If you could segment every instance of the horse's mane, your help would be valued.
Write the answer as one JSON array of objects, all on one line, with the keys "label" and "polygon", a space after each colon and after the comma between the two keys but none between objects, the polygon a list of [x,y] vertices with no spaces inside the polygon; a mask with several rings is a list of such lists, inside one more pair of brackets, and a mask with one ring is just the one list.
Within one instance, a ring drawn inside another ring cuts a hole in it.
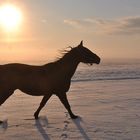
[{"label": "horse's mane", "polygon": [[57,62],[59,62],[65,59],[69,58],[69,56],[72,56],[72,53],[75,48],[70,46],[64,49],[59,51],[61,55],[62,56],[57,57],[56,63]]},{"label": "horse's mane", "polygon": [[57,56],[55,60],[51,62],[44,65],[43,66],[47,67],[45,66],[49,67],[48,66],[50,67],[50,65],[59,64],[65,63],[66,62],[71,61],[72,57],[73,57],[73,53],[72,52],[74,51],[75,47],[66,47],[65,49],[59,50],[59,54],[60,54],[58,57]]}]

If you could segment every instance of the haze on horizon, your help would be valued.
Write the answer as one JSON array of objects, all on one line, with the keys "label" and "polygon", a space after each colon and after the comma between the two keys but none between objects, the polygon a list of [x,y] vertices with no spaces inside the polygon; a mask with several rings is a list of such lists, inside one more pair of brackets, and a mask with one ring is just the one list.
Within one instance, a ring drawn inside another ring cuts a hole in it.
[{"label": "haze on horizon", "polygon": [[99,55],[104,59],[140,59],[140,11],[139,4],[140,6],[140,1],[136,0],[103,0],[70,0],[72,1],[64,0],[45,0],[47,1],[41,0],[15,0],[9,1],[1,0],[0,6],[9,3],[20,9],[23,18],[21,24],[18,28],[18,30],[14,30],[11,32],[6,32],[3,30],[3,26],[0,26],[0,61],[34,61],[47,60],[58,56],[58,51],[69,46],[74,46],[78,45],[81,40],[84,40],[85,47],[87,47]]}]

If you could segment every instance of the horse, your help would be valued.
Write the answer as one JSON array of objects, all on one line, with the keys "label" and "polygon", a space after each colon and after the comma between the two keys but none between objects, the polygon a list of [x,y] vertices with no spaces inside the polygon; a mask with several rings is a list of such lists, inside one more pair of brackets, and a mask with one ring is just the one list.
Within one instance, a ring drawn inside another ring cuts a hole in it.
[{"label": "horse", "polygon": [[58,96],[58,97],[64,106],[67,110],[69,114],[72,119],[76,119],[78,116],[73,113],[71,109],[71,107],[68,101],[66,93],[67,93],[70,87],[71,83],[71,79],[75,72],[77,67],[80,62],[92,65],[94,63],[99,64],[100,62],[100,57],[95,54],[87,48],[83,46],[83,41],[81,41],[79,45],[75,47],[71,48],[71,50],[67,51],[62,57],[55,61],[42,65],[39,66],[31,65],[16,63],[12,63],[8,64],[0,65],[0,106],[13,94],[16,89],[18,89],[24,93],[34,96],[43,96],[43,97],[38,108],[37,109],[34,114],[34,118],[37,119],[41,110],[45,105],[51,96],[54,95]]}]

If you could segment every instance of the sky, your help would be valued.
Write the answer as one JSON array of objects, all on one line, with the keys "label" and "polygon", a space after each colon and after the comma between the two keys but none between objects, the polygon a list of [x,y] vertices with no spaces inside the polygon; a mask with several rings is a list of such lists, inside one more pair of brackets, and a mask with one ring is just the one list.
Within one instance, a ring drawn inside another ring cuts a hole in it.
[{"label": "sky", "polygon": [[18,31],[8,32],[4,32],[2,27],[0,27],[0,61],[24,62],[25,61],[41,61],[58,58],[59,54],[59,51],[69,46],[75,47],[79,44],[82,39],[84,42],[84,46],[88,48],[97,54],[103,59],[140,59],[140,0],[0,0],[0,6],[4,4],[9,3],[15,5],[21,11],[22,15],[22,21],[19,27]]}]

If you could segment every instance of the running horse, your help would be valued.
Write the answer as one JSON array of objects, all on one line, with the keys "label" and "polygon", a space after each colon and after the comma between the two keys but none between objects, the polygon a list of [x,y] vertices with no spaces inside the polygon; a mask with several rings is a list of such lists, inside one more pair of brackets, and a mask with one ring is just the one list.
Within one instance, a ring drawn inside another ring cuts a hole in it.
[{"label": "running horse", "polygon": [[74,74],[79,63],[81,62],[92,65],[94,63],[99,64],[100,62],[100,58],[90,50],[83,46],[83,41],[81,41],[81,43],[76,47],[72,48],[63,55],[63,57],[59,58],[57,61],[53,62],[40,66],[35,66],[23,64],[14,63],[10,64],[0,65],[0,105],[2,105],[14,92],[17,89],[21,90],[24,93],[34,96],[43,96],[43,98],[38,108],[34,114],[35,119],[38,119],[39,114],[41,110],[47,102],[52,95],[54,94],[58,97],[69,113],[69,114],[72,119],[76,119],[78,116],[75,115],[72,111],[67,98],[66,92],[68,92],[71,83],[71,79]]}]

